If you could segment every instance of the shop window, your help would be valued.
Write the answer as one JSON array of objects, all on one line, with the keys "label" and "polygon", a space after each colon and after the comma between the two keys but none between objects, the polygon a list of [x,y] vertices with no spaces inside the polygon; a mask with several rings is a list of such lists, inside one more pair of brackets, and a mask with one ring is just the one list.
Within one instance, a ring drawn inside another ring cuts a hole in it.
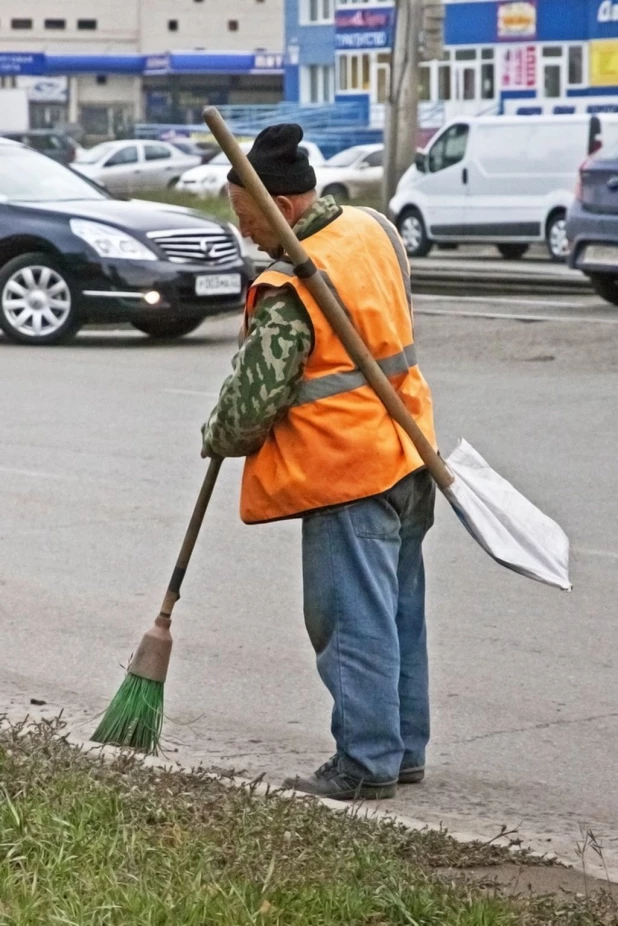
[{"label": "shop window", "polygon": [[421,65],[419,76],[419,101],[429,101],[431,98],[431,68],[427,65]]},{"label": "shop window", "polygon": [[559,64],[544,65],[544,95],[548,98],[560,98],[562,95],[562,69]]},{"label": "shop window", "polygon": [[438,68],[438,101],[449,101],[452,99],[451,88],[451,65],[440,65]]},{"label": "shop window", "polygon": [[17,30],[25,30],[33,28],[33,19],[11,19],[11,28]]},{"label": "shop window", "polygon": [[477,49],[459,49],[455,51],[455,61],[472,61],[476,60],[477,56]]},{"label": "shop window", "polygon": [[482,99],[490,100],[495,98],[495,67],[493,63],[483,63],[481,67],[481,95]]},{"label": "shop window", "polygon": [[563,50],[562,46],[545,46],[542,50],[542,56],[545,58],[561,58],[563,55]]},{"label": "shop window", "polygon": [[568,49],[568,83],[574,85],[582,84],[584,80],[583,46],[570,46]]},{"label": "shop window", "polygon": [[338,70],[338,89],[341,91],[348,91],[348,59],[346,55],[342,55],[337,58]]}]

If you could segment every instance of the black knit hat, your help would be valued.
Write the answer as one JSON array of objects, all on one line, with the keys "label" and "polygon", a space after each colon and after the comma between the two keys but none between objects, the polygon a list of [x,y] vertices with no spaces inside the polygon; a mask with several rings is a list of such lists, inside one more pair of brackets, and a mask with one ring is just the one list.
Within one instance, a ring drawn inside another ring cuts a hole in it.
[{"label": "black knit hat", "polygon": [[[305,193],[314,189],[316,185],[316,176],[304,150],[299,150],[298,146],[303,137],[303,130],[299,124],[283,124],[271,125],[262,131],[256,138],[247,157],[271,195],[292,195]],[[241,179],[233,167],[227,175],[228,182],[240,186],[244,186]]]}]

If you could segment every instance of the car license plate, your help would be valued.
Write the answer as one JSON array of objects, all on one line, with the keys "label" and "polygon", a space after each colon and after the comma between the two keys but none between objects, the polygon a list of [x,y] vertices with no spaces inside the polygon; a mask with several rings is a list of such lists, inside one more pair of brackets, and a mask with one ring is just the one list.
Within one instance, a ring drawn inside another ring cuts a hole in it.
[{"label": "car license plate", "polygon": [[584,258],[584,263],[591,263],[618,266],[618,246],[588,245],[585,251]]},{"label": "car license plate", "polygon": [[210,275],[203,275],[196,277],[195,284],[195,291],[197,296],[224,295],[240,294],[242,287],[241,278],[241,274],[214,274]]}]

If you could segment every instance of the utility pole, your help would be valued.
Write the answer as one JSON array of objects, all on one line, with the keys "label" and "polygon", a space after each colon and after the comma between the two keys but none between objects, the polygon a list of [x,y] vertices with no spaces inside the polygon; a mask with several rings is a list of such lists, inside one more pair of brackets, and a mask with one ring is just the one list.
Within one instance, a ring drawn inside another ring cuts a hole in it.
[{"label": "utility pole", "polygon": [[383,206],[385,213],[401,177],[414,161],[417,148],[420,63],[441,56],[443,44],[443,27],[444,15],[443,0],[396,0],[395,15],[395,33],[393,45],[390,90],[385,123],[385,160],[383,194]]}]

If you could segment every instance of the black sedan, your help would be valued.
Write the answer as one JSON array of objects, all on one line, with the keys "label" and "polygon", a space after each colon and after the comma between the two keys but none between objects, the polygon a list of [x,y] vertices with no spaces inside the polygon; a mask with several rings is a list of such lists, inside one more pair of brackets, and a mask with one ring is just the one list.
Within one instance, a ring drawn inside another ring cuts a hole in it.
[{"label": "black sedan", "polygon": [[570,246],[569,266],[580,270],[588,276],[596,292],[608,302],[618,305],[618,145],[608,145],[586,160],[580,169],[580,173],[575,200],[567,215],[567,236]]},{"label": "black sedan", "polygon": [[251,262],[243,256],[241,237],[233,225],[212,219],[197,211],[135,200],[118,200],[69,169],[21,145],[0,138],[0,327],[11,340],[27,344],[53,344],[70,338],[86,322],[126,321],[152,337],[172,338],[190,333],[209,315],[242,309],[247,286],[254,274]]}]

